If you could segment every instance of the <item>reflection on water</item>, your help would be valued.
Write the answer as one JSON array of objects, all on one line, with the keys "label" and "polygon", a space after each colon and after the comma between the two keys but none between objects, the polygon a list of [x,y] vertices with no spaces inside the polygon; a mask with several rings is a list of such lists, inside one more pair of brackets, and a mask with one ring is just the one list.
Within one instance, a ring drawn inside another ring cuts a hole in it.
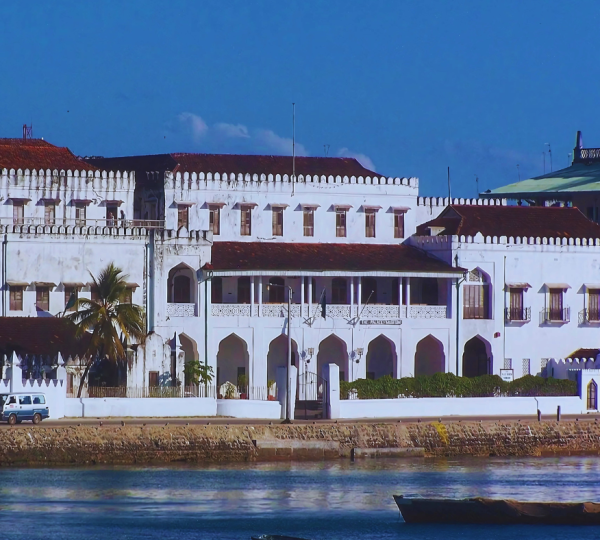
[{"label": "reflection on water", "polygon": [[215,467],[148,467],[65,469],[0,469],[0,526],[4,538],[34,539],[41,538],[174,538],[246,538],[259,533],[286,533],[315,539],[434,538],[528,538],[594,538],[598,535],[589,529],[534,527],[477,528],[471,527],[409,526],[401,522],[391,494],[445,497],[487,496],[533,500],[600,500],[600,462],[597,458],[568,457],[564,458],[513,458],[426,460],[369,460],[353,463],[346,461],[298,464],[240,464]]}]

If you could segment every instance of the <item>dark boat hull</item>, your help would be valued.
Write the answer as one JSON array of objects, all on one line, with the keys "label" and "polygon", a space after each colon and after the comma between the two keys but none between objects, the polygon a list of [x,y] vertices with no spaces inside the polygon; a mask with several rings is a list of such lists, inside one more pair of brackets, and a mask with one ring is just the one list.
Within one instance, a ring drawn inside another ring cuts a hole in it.
[{"label": "dark boat hull", "polygon": [[498,500],[482,498],[462,499],[416,499],[393,496],[406,523],[458,523],[481,524],[541,524],[564,525],[600,525],[600,504],[592,503],[555,503],[521,502],[508,499],[504,500]]}]

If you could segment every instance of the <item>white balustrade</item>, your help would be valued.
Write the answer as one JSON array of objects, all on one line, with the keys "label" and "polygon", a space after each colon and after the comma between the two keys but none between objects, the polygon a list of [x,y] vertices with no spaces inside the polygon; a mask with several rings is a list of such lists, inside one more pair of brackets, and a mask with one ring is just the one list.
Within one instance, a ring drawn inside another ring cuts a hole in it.
[{"label": "white balustrade", "polygon": [[170,317],[195,317],[195,309],[196,305],[193,303],[167,303],[167,315]]},{"label": "white balustrade", "polygon": [[410,306],[410,318],[425,319],[440,319],[447,318],[447,306]]},{"label": "white balustrade", "polygon": [[[391,305],[366,305],[362,311],[361,318],[370,318],[393,319],[402,317],[400,307],[405,308],[405,306]],[[407,311],[404,309],[404,315]]]},{"label": "white balustrade", "polygon": [[258,305],[251,306],[250,304],[211,304],[211,312],[212,316],[220,317],[241,316],[256,316],[258,313]]}]

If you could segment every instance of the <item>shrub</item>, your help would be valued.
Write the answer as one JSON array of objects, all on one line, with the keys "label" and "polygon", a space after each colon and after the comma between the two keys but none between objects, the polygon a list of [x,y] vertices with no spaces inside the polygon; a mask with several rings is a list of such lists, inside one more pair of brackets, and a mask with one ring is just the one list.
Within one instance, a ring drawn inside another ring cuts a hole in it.
[{"label": "shrub", "polygon": [[430,376],[421,376],[396,379],[386,375],[376,380],[362,379],[351,382],[340,381],[341,399],[347,399],[350,392],[355,391],[359,399],[391,399],[399,397],[482,397],[505,396],[556,396],[577,395],[577,384],[573,381],[539,377],[528,375],[511,382],[505,382],[497,375],[486,375],[470,378],[457,376],[450,373],[437,373]]}]

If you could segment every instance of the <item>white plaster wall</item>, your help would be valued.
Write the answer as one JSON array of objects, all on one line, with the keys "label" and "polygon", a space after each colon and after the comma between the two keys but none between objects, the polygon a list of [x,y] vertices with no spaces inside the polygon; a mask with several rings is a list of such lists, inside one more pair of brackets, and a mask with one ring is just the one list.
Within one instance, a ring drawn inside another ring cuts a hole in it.
[{"label": "white plaster wall", "polygon": [[281,404],[277,401],[242,400],[234,399],[218,399],[216,415],[219,416],[236,418],[263,419],[279,420],[281,416]]},{"label": "white plaster wall", "polygon": [[561,414],[586,414],[583,401],[578,396],[570,397],[546,397],[540,398],[518,397],[448,398],[417,398],[369,400],[341,400],[339,406],[339,419],[381,418],[420,418],[450,416],[535,416],[539,407],[543,415],[556,415],[557,406],[561,406]]},{"label": "white plaster wall", "polygon": [[65,416],[74,417],[97,418],[114,417],[184,417],[215,416],[217,412],[216,400],[212,398],[66,398]]}]

